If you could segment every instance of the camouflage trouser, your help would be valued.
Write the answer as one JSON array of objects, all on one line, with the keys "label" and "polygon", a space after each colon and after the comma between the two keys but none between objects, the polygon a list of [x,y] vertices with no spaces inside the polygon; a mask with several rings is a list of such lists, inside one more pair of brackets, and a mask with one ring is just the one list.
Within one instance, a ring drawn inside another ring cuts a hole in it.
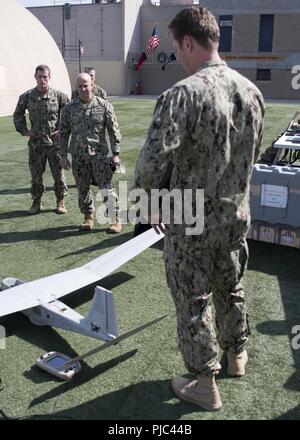
[{"label": "camouflage trouser", "polygon": [[108,195],[108,200],[106,203],[109,213],[113,213],[113,217],[110,222],[114,222],[115,216],[119,214],[118,196],[111,182],[113,174],[107,157],[99,156],[93,156],[87,155],[83,157],[77,157],[73,154],[72,159],[73,176],[76,177],[76,183],[78,190],[78,204],[81,212],[85,214],[93,212],[94,208],[93,201],[93,197],[90,188],[92,182],[95,182],[98,186],[105,200]]},{"label": "camouflage trouser", "polygon": [[[181,249],[176,240],[166,237],[165,248],[165,262],[168,284],[171,291],[176,308],[177,316],[179,345],[187,370],[194,374],[204,373],[209,374],[217,373],[220,368],[218,360],[219,344],[222,349],[238,353],[242,351],[248,338],[249,332],[243,289],[241,282],[248,258],[248,247],[245,239],[238,250],[216,250],[207,248],[197,249]],[[216,314],[217,338],[213,326],[211,304],[212,299],[215,306]]]},{"label": "camouflage trouser", "polygon": [[72,172],[75,182],[76,188],[78,185],[78,179],[77,170],[76,166],[74,162],[74,159],[72,159]]},{"label": "camouflage trouser", "polygon": [[41,146],[29,145],[29,166],[31,174],[31,195],[34,200],[41,199],[45,188],[43,184],[43,177],[46,167],[47,160],[48,160],[54,181],[54,189],[57,199],[60,199],[64,197],[64,192],[68,189],[66,183],[63,171],[60,164],[61,157],[59,148],[52,146]]}]

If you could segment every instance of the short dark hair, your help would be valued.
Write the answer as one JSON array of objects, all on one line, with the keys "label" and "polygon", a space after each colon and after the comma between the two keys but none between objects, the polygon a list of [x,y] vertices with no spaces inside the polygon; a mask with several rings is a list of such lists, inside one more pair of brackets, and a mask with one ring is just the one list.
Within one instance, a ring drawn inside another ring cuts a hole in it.
[{"label": "short dark hair", "polygon": [[91,71],[95,71],[95,68],[93,67],[85,67],[84,70],[85,73],[89,73]]},{"label": "short dark hair", "polygon": [[36,75],[38,71],[47,72],[48,72],[50,76],[50,69],[47,65],[41,64],[42,65],[38,65],[35,70],[35,75]]},{"label": "short dark hair", "polygon": [[169,27],[176,41],[181,45],[185,36],[188,35],[194,37],[198,44],[207,49],[219,44],[220,34],[219,27],[215,17],[207,8],[201,6],[197,7],[195,6],[191,8],[185,8],[176,15],[169,25]]}]

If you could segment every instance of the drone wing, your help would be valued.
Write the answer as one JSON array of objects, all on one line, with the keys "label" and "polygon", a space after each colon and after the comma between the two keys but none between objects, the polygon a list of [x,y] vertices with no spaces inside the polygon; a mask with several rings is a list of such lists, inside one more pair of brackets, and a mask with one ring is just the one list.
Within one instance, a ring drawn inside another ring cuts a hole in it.
[{"label": "drone wing", "polygon": [[160,240],[164,235],[158,235],[151,227],[151,229],[121,245],[105,254],[80,267],[26,283],[17,286],[7,290],[0,292],[0,317],[13,313],[45,304],[98,281],[105,277],[136,256]]}]

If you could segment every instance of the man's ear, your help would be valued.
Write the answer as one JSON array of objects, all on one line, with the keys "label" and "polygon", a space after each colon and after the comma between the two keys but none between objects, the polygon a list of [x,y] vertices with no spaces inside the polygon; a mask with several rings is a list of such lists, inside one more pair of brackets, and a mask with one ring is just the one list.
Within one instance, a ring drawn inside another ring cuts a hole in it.
[{"label": "man's ear", "polygon": [[193,43],[193,38],[191,36],[187,35],[185,35],[183,41],[183,43],[185,47],[189,52],[193,50],[194,42]]}]

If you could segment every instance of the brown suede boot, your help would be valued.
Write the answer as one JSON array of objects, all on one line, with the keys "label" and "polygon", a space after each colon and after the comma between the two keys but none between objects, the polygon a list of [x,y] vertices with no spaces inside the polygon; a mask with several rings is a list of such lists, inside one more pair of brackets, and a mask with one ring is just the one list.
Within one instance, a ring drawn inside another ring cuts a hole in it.
[{"label": "brown suede boot", "polygon": [[81,230],[88,231],[92,229],[93,229],[94,224],[94,220],[93,213],[86,213],[85,216],[83,224],[78,228]]},{"label": "brown suede boot", "polygon": [[57,214],[66,214],[67,212],[67,210],[64,203],[64,199],[63,198],[61,199],[57,199],[57,211],[56,209]]},{"label": "brown suede boot", "polygon": [[109,228],[108,233],[112,234],[116,234],[121,232],[122,230],[122,225],[120,220],[120,216],[119,213],[117,213],[115,223],[111,225],[110,230]]},{"label": "brown suede boot", "polygon": [[245,375],[245,367],[248,361],[248,355],[246,350],[243,350],[241,353],[237,354],[229,352],[227,352],[228,366],[227,371],[228,375],[235,377],[241,377]]},{"label": "brown suede boot", "polygon": [[195,380],[191,380],[181,377],[173,378],[171,383],[171,387],[176,396],[183,400],[185,400],[193,403],[208,411],[215,411],[220,409],[222,405],[218,388],[217,387],[214,376],[201,375]]},{"label": "brown suede boot", "polygon": [[41,199],[34,199],[31,208],[26,212],[29,214],[37,214],[42,210],[42,206]]}]

